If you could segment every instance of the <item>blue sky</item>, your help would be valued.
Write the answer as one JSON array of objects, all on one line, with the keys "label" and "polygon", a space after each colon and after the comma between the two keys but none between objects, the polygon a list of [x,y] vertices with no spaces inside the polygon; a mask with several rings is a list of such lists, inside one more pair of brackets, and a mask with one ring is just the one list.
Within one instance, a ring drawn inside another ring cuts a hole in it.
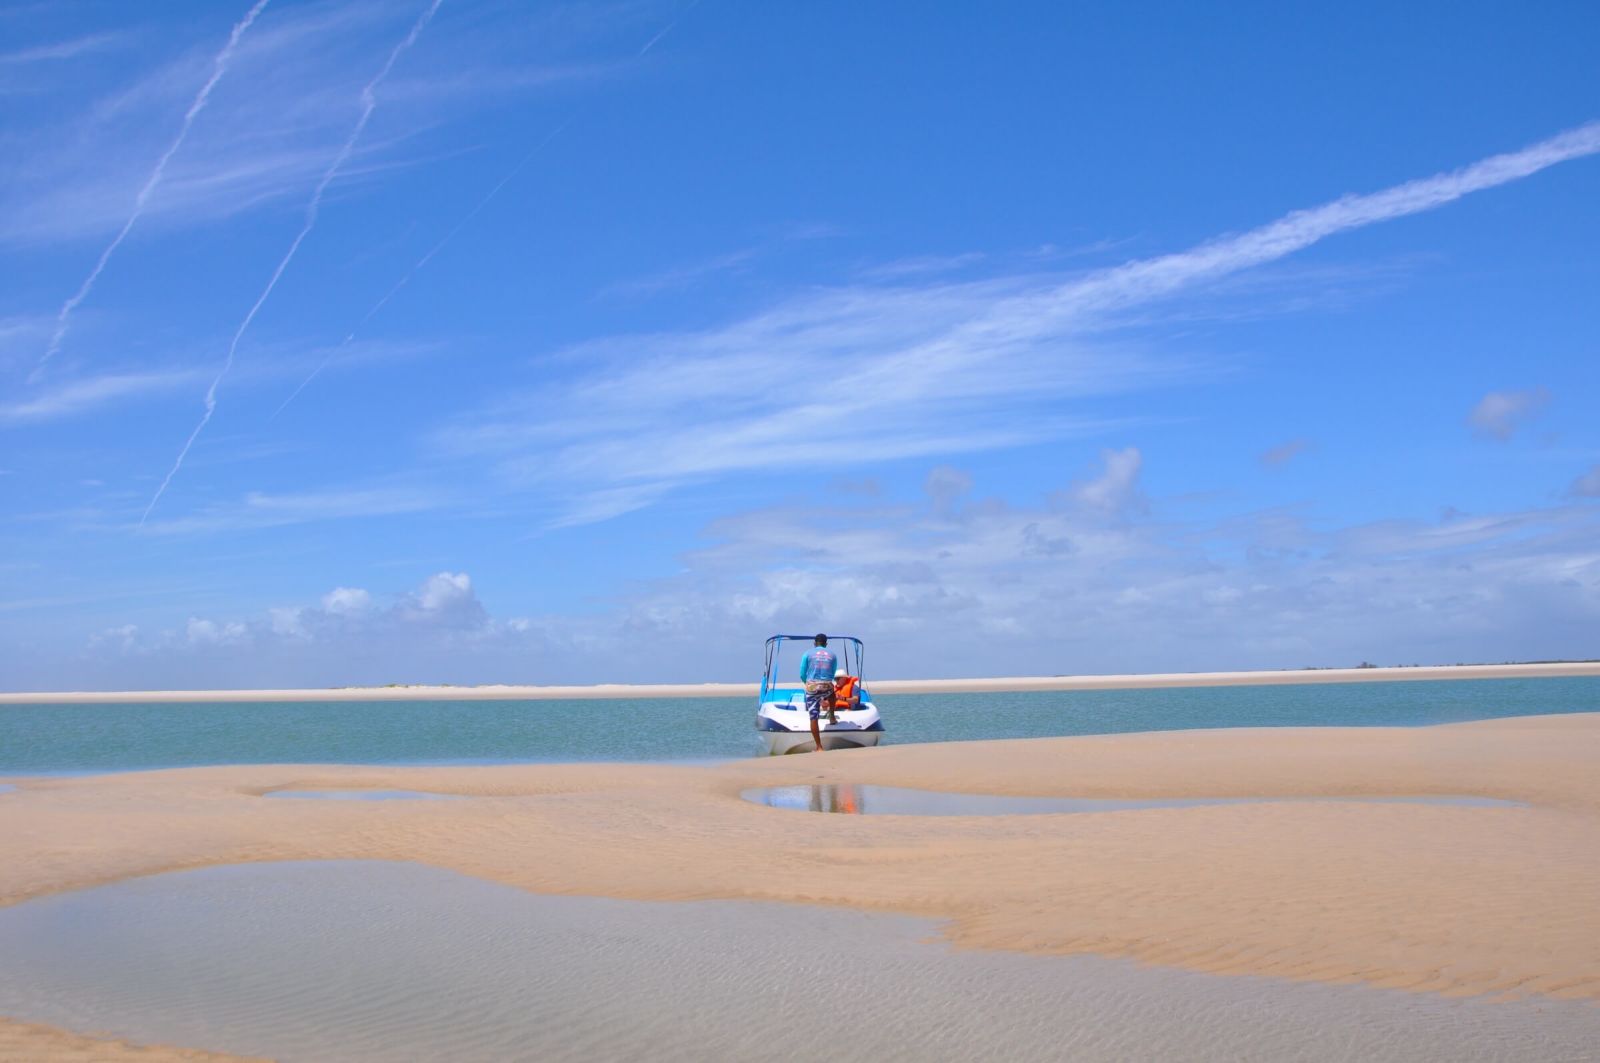
[{"label": "blue sky", "polygon": [[766,633],[834,629],[867,638],[875,675],[1043,674],[1600,656],[1600,123],[1600,11],[1586,3],[1348,5],[1012,4],[341,2],[17,3],[0,7],[0,382],[0,685],[13,689],[750,679]]}]

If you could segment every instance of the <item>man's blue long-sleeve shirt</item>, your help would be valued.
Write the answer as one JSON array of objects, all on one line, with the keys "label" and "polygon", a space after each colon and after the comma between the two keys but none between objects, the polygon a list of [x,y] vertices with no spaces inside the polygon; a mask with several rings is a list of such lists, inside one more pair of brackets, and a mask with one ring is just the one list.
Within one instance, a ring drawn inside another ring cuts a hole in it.
[{"label": "man's blue long-sleeve shirt", "polygon": [[806,653],[801,659],[800,678],[803,683],[812,680],[832,680],[836,675],[838,662],[834,654],[822,647],[819,647]]}]

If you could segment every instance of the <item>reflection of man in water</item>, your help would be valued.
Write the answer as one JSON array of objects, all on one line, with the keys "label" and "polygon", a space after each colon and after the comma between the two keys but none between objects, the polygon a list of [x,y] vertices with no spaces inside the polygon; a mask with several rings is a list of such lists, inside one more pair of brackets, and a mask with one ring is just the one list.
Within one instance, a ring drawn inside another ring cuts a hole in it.
[{"label": "reflection of man in water", "polygon": [[818,751],[822,750],[819,719],[821,713],[827,712],[830,722],[835,722],[834,707],[834,679],[837,669],[837,659],[827,648],[827,635],[818,633],[814,640],[814,648],[801,658],[800,677],[805,689],[805,704],[809,714],[811,730]]}]

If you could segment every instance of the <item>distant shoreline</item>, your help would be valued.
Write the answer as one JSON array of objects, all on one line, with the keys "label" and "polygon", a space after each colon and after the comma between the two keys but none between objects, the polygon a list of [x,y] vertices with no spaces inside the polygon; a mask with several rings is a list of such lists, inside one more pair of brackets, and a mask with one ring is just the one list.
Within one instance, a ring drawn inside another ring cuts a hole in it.
[{"label": "distant shoreline", "polygon": [[[1303,669],[1292,670],[952,679],[868,680],[872,692],[880,694],[1027,692],[1370,682],[1560,677],[1600,677],[1600,661],[1519,664]],[[421,685],[311,689],[0,693],[0,705],[183,702],[279,702],[457,700],[516,700],[755,697],[759,687],[756,683],[706,683],[698,684],[603,684],[579,686],[484,685],[480,686]]]}]

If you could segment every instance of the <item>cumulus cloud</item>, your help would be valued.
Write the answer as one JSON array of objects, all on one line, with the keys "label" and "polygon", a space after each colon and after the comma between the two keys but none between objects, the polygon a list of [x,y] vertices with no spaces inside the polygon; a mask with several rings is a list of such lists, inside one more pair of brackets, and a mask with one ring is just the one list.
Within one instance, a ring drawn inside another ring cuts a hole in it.
[{"label": "cumulus cloud", "polygon": [[191,646],[205,646],[231,644],[244,641],[250,633],[246,625],[241,622],[219,622],[208,619],[190,618],[187,623],[185,633],[187,641]]},{"label": "cumulus cloud", "polygon": [[1138,448],[1129,446],[1120,450],[1106,450],[1101,453],[1104,466],[1101,475],[1075,485],[1071,495],[1081,505],[1091,510],[1107,514],[1114,514],[1143,507],[1143,500],[1136,485],[1144,461]]},{"label": "cumulus cloud", "polygon": [[90,637],[89,643],[91,647],[108,647],[127,652],[133,650],[138,643],[139,629],[137,625],[127,624],[106,629]]},{"label": "cumulus cloud", "polygon": [[[1585,505],[1496,515],[1447,514],[1434,521],[1389,521],[1328,530],[1305,514],[1283,511],[1241,515],[1222,524],[1176,520],[1153,498],[1145,511],[1108,523],[1103,506],[1133,481],[1133,454],[1114,450],[1094,491],[1069,490],[1038,506],[989,503],[958,509],[844,506],[799,527],[784,510],[760,511],[718,522],[709,531],[716,543],[688,558],[685,575],[658,584],[626,605],[620,624],[634,646],[695,645],[703,655],[774,630],[835,629],[870,633],[876,675],[962,675],[976,671],[1048,674],[1353,664],[1364,659],[1403,663],[1579,656],[1592,653],[1585,634],[1600,625],[1599,514]],[[729,655],[726,674],[737,675],[738,658]]]},{"label": "cumulus cloud", "polygon": [[476,597],[469,574],[441,572],[428,578],[406,601],[402,608],[402,615],[409,620],[461,628],[480,628],[489,624],[488,614]]},{"label": "cumulus cloud", "polygon": [[338,587],[321,598],[322,609],[332,615],[345,616],[357,614],[365,611],[371,606],[371,597],[369,592],[363,589],[356,588]]},{"label": "cumulus cloud", "polygon": [[472,594],[470,577],[465,573],[442,572],[426,580],[417,595],[419,606],[425,611],[438,611],[470,598]]},{"label": "cumulus cloud", "polygon": [[540,636],[538,625],[524,617],[494,620],[478,600],[468,573],[447,571],[434,574],[409,591],[382,598],[365,589],[339,585],[312,603],[274,606],[255,616],[191,617],[179,628],[147,630],[131,624],[107,629],[89,638],[90,653],[138,660],[159,685],[175,686],[307,683],[472,682],[470,669],[480,662],[484,653],[503,652],[507,660],[527,660],[529,645]]},{"label": "cumulus cloud", "polygon": [[1468,416],[1468,422],[1478,434],[1504,442],[1509,440],[1523,423],[1535,416],[1547,404],[1550,396],[1546,389],[1540,387],[1528,390],[1488,392],[1474,407]]},{"label": "cumulus cloud", "polygon": [[[603,609],[581,615],[493,617],[477,597],[477,582],[464,572],[438,571],[401,594],[374,594],[359,613],[329,610],[340,598],[279,606],[260,615],[196,619],[177,631],[150,633],[129,624],[94,637],[90,655],[125,688],[132,660],[149,686],[333,685],[402,682],[551,682],[735,680],[748,677],[765,634],[828,629],[867,637],[869,676],[1092,673],[1382,663],[1443,663],[1592,655],[1589,633],[1600,628],[1600,509],[1588,503],[1511,513],[1446,513],[1432,521],[1391,520],[1337,528],[1295,509],[1242,514],[1220,522],[1176,518],[1160,496],[1131,508],[1142,458],[1132,447],[1106,453],[1102,475],[1029,505],[991,498],[955,506],[948,491],[926,492],[906,502],[882,495],[836,495],[801,523],[788,508],[759,509],[718,520],[705,529],[706,545],[683,556],[680,574],[638,585]],[[982,487],[949,469],[930,479],[968,492]]]}]

